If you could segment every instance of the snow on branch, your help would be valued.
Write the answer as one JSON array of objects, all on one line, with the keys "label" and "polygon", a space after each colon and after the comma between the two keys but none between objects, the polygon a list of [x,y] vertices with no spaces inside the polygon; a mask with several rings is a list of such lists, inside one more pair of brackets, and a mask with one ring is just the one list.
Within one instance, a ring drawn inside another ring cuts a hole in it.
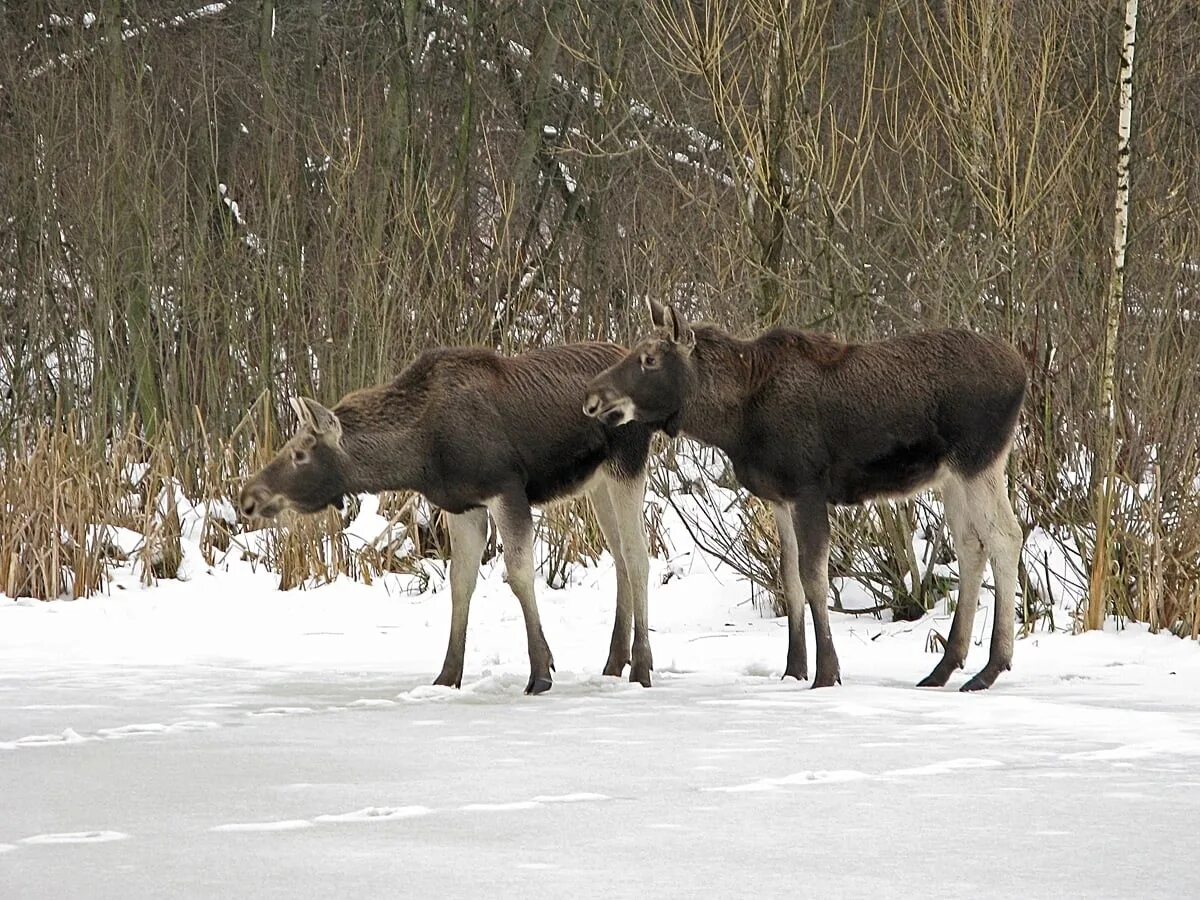
[{"label": "snow on branch", "polygon": [[[197,20],[221,14],[234,5],[234,0],[225,0],[225,2],[210,3],[193,10],[173,16],[151,21],[135,27],[127,27],[121,31],[121,41],[127,41],[140,37],[155,29],[163,30],[181,27]],[[61,66],[70,64],[95,52],[107,43],[109,39],[106,35],[100,35],[94,44],[88,47],[62,54],[35,67],[25,74],[26,81],[36,79]],[[84,29],[91,28],[97,18],[91,13],[85,13],[81,18]],[[52,21],[54,25],[73,25],[72,20],[58,17],[58,21]]]}]

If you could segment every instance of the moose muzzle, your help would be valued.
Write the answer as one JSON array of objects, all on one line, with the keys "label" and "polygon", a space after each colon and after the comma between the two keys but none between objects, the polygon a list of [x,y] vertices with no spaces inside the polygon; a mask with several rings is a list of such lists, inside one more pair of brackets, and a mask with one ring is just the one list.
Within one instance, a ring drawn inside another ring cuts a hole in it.
[{"label": "moose muzzle", "polygon": [[599,420],[608,426],[613,427],[625,424],[634,419],[635,408],[631,399],[609,386],[596,386],[588,393],[583,406],[583,412],[588,416]]}]

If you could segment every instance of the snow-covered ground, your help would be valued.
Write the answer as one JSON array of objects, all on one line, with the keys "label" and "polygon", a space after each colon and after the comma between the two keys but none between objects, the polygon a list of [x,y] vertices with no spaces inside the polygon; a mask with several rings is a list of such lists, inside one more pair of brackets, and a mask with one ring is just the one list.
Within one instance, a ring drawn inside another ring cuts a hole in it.
[{"label": "snow-covered ground", "polygon": [[[983,695],[934,690],[913,687],[937,660],[924,649],[931,629],[947,632],[945,615],[909,624],[832,614],[845,685],[819,692],[778,678],[787,646],[784,624],[757,616],[745,585],[690,558],[686,565],[654,563],[651,599],[656,686],[649,690],[597,675],[606,655],[614,602],[611,564],[582,569],[569,590],[541,589],[539,603],[559,671],[551,693],[524,697],[527,664],[520,613],[496,562],[486,566],[473,606],[463,690],[428,687],[441,664],[449,618],[448,588],[439,581],[415,597],[402,577],[280,594],[271,575],[240,565],[143,590],[131,574],[119,575],[109,595],[76,602],[0,601],[0,897],[397,896],[663,897],[822,894],[836,896],[1186,896],[1197,891],[1194,844],[1200,813],[1200,654],[1195,643],[1136,630],[1079,636],[1039,633],[1017,643],[1015,668]],[[972,649],[968,674],[984,664],[987,642]],[[990,628],[990,610],[979,611],[976,636]]]}]

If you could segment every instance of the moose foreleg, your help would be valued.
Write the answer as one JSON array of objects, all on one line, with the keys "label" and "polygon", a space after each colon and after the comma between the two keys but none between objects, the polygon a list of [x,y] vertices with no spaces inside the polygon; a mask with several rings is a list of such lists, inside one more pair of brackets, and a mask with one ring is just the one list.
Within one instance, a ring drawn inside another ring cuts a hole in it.
[{"label": "moose foreleg", "polygon": [[628,592],[633,612],[633,635],[632,660],[629,680],[650,688],[653,660],[649,638],[647,585],[649,569],[649,556],[643,514],[646,477],[644,472],[629,480],[613,479],[608,481],[607,487],[619,537]]},{"label": "moose foreleg", "polygon": [[606,482],[602,478],[590,492],[589,496],[605,541],[614,560],[617,584],[615,617],[608,657],[603,670],[605,676],[621,676],[626,665],[630,662],[631,646],[630,642],[633,610],[633,600],[619,528]]},{"label": "moose foreleg", "polygon": [[798,547],[790,505],[783,503],[771,503],[781,550],[779,568],[786,606],[788,622],[788,652],[783,678],[791,677],[802,681],[808,679],[804,608],[805,597],[799,574]]}]

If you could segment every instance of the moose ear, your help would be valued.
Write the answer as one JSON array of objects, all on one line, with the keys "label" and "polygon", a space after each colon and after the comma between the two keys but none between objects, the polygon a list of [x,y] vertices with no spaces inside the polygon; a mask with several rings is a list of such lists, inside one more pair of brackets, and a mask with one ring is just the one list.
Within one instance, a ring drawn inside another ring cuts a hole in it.
[{"label": "moose ear", "polygon": [[336,414],[311,398],[303,397],[293,400],[293,406],[296,410],[302,424],[308,425],[315,434],[331,437],[335,440],[340,439],[342,432],[341,424]]},{"label": "moose ear", "polygon": [[690,323],[681,315],[675,307],[668,305],[665,311],[665,321],[663,326],[667,331],[671,340],[685,352],[690,352],[695,344],[695,335]]},{"label": "moose ear", "polygon": [[289,397],[289,404],[295,413],[301,425],[310,427],[314,424],[312,415],[302,399],[298,397]]},{"label": "moose ear", "polygon": [[651,316],[652,324],[657,328],[664,328],[666,325],[666,307],[650,298],[646,298]]}]

